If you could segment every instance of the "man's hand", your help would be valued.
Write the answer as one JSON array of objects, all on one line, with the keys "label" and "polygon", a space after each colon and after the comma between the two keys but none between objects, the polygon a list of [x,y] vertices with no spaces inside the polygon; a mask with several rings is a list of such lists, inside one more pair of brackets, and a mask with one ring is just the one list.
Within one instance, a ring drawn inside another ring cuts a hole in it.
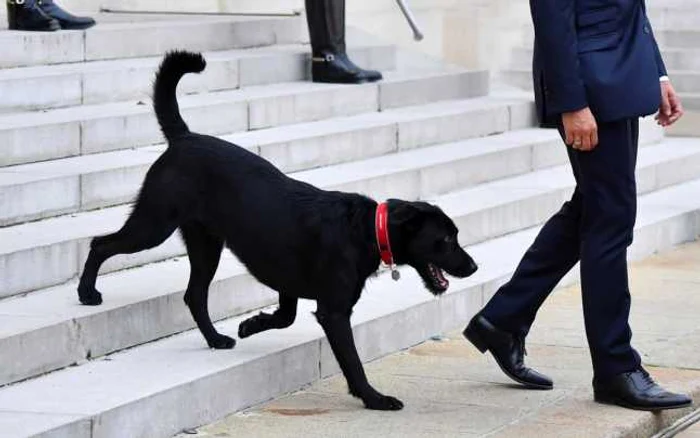
[{"label": "man's hand", "polygon": [[592,151],[598,144],[598,139],[597,124],[593,115],[588,107],[579,110],[562,114],[562,121],[566,138],[565,140],[566,144],[571,146],[575,149],[581,151]]},{"label": "man's hand", "polygon": [[661,84],[661,105],[658,113],[655,118],[658,124],[664,127],[669,126],[676,122],[684,113],[684,111],[680,99],[676,93],[675,90],[669,81],[663,81]]}]

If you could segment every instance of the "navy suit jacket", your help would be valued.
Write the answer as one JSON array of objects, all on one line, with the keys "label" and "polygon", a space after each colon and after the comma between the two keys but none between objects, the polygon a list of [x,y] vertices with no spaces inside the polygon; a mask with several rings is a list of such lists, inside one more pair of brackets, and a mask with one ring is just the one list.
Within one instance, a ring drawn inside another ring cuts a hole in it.
[{"label": "navy suit jacket", "polygon": [[535,47],[533,63],[534,88],[539,120],[544,125],[550,126],[557,123],[562,113],[590,107],[597,120],[604,122],[649,115],[657,112],[660,104],[660,77],[667,74],[646,13],[644,0],[530,0],[531,11],[535,30]]}]

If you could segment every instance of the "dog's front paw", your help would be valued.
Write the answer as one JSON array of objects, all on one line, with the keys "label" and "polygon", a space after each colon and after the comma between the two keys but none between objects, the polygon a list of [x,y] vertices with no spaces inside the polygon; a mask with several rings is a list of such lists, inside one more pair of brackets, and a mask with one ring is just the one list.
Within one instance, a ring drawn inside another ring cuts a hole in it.
[{"label": "dog's front paw", "polygon": [[367,409],[389,411],[394,411],[401,410],[404,406],[403,402],[396,398],[389,396],[385,396],[380,394],[378,397],[373,397],[369,399],[363,400],[364,404]]},{"label": "dog's front paw", "polygon": [[247,319],[243,321],[239,324],[238,333],[238,338],[243,339],[260,332],[259,316],[256,315]]},{"label": "dog's front paw", "polygon": [[224,335],[218,334],[212,339],[207,341],[210,348],[217,349],[233,349],[236,343],[234,339]]},{"label": "dog's front paw", "polygon": [[80,301],[83,305],[94,306],[100,305],[103,302],[101,293],[94,288],[90,289],[80,289],[79,287],[78,292]]}]

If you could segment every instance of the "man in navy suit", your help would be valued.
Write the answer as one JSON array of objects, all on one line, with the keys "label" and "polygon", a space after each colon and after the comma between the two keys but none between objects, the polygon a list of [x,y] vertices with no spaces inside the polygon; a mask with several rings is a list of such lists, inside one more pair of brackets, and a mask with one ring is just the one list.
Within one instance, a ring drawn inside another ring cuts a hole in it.
[{"label": "man in navy suit", "polygon": [[643,0],[529,0],[536,35],[533,71],[537,109],[541,124],[558,128],[565,142],[577,185],[572,198],[546,223],[520,263],[512,279],[500,289],[485,307],[467,326],[463,334],[483,352],[489,350],[508,377],[531,388],[552,389],[552,380],[524,365],[524,341],[540,306],[565,274],[579,261],[580,267],[585,325],[594,371],[593,387],[596,401],[637,409],[650,410],[684,407],[692,404],[689,397],[668,392],[656,384],[642,367],[638,353],[631,346],[631,332],[628,322],[630,306],[626,252],[632,241],[636,212],[635,171],[638,135],[638,118],[656,113],[658,123],[664,127],[673,124],[684,112],[669,79],[647,17]]}]

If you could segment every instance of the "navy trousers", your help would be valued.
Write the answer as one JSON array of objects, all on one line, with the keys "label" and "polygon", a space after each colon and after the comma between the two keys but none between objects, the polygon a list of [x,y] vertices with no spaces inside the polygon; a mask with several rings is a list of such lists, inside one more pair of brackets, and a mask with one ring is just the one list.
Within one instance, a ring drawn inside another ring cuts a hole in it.
[{"label": "navy trousers", "polygon": [[636,189],[635,172],[638,144],[638,118],[598,124],[599,144],[592,152],[582,152],[566,147],[577,184],[572,197],[544,226],[520,263],[511,280],[500,288],[482,311],[482,315],[498,328],[523,337],[527,334],[541,305],[565,274],[579,261],[586,332],[596,378],[603,379],[638,368],[641,358],[631,346],[631,330],[628,323],[630,308],[630,296],[628,284],[627,249],[632,242],[636,211]]}]

